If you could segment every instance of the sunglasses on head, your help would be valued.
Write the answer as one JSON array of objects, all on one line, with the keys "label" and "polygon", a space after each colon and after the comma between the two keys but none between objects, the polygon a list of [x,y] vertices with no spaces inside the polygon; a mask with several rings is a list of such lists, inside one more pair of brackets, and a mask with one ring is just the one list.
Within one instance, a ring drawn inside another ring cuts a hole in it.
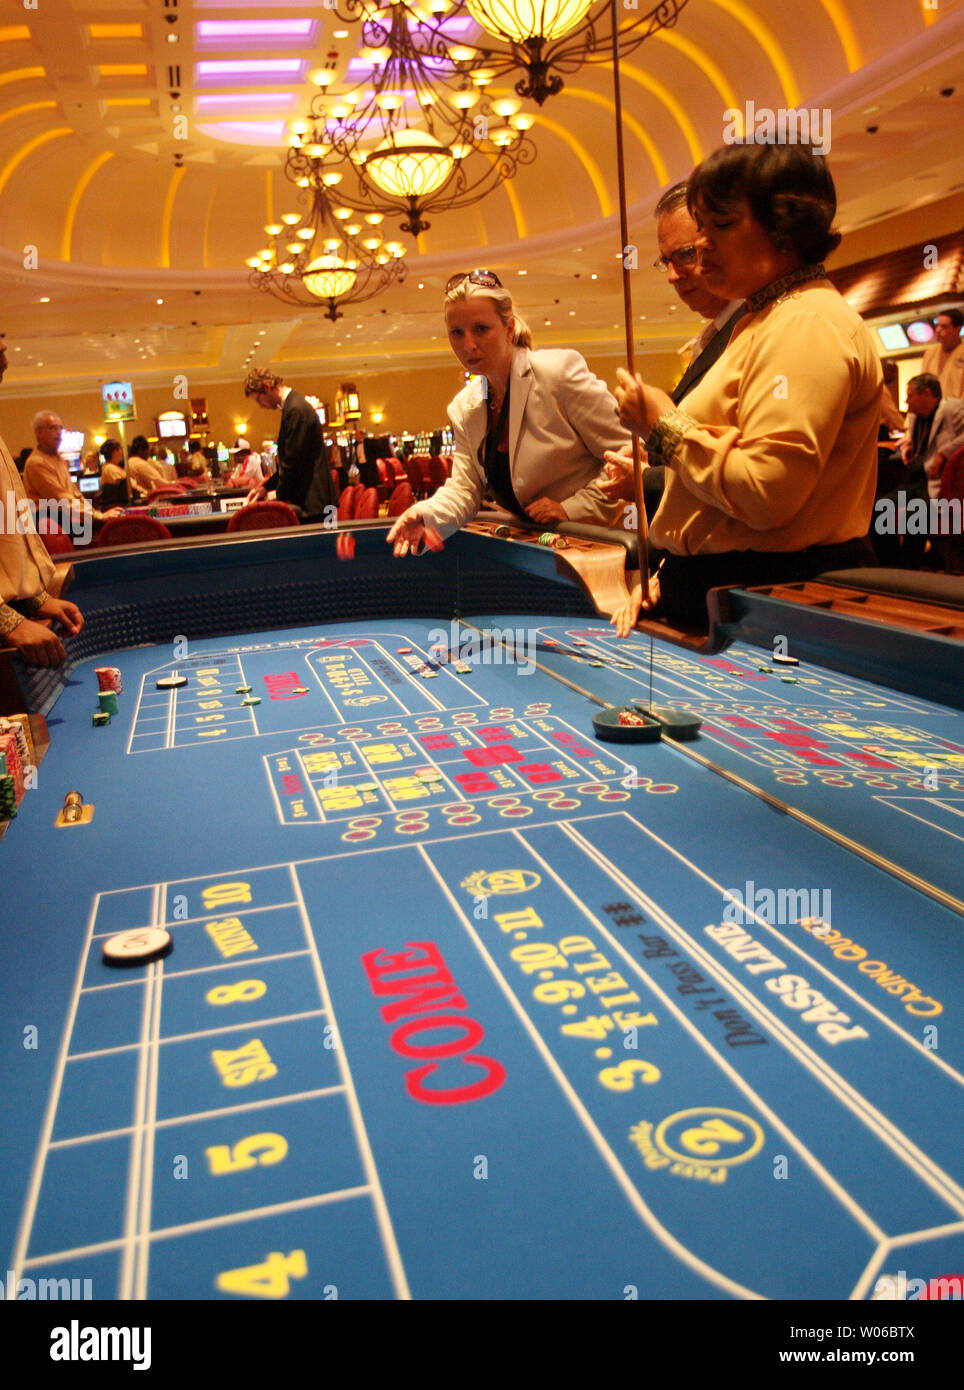
[{"label": "sunglasses on head", "polygon": [[469,272],[461,272],[450,277],[445,288],[445,293],[448,294],[466,280],[471,284],[489,288],[503,288],[502,283],[494,272],[484,269],[477,269]]}]

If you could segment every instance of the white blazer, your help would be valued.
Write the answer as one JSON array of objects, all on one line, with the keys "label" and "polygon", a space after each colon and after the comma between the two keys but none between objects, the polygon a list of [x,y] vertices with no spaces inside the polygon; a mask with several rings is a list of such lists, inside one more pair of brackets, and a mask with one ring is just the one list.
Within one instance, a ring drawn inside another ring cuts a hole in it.
[{"label": "white blazer", "polygon": [[[603,382],[593,375],[581,355],[571,350],[514,348],[510,377],[508,444],[512,485],[522,507],[543,495],[561,503],[569,520],[607,526],[614,524],[624,504],[610,501],[597,487],[604,450],[620,450],[632,437],[618,422],[616,401]],[[480,508],[487,480],[477,454],[486,432],[487,415],[482,378],[476,378],[455,397],[447,409],[455,440],[452,476],[430,499],[418,505],[424,522],[447,536],[474,517]]]}]

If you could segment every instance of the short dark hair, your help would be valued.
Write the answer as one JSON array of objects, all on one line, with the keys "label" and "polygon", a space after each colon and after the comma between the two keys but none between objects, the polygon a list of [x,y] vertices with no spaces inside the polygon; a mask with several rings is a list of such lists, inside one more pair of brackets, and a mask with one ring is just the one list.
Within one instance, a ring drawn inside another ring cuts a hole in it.
[{"label": "short dark hair", "polygon": [[654,215],[657,219],[667,213],[674,211],[679,207],[687,205],[688,197],[688,185],[686,181],[682,181],[673,185],[662,194],[654,209]]},{"label": "short dark hair", "polygon": [[928,373],[924,373],[916,376],[908,381],[906,390],[927,391],[940,400],[942,396],[942,388],[939,378],[935,375]]},{"label": "short dark hair", "polygon": [[841,243],[841,235],[831,230],[837,204],[834,184],[824,159],[807,145],[746,143],[729,144],[716,150],[698,165],[688,180],[688,207],[694,214],[699,205],[716,215],[728,212],[745,199],[755,220],[762,226],[777,250],[795,250],[806,263],[820,262]]},{"label": "short dark hair", "polygon": [[128,456],[143,457],[149,453],[149,446],[147,438],[142,435],[137,435],[132,440],[128,449]]},{"label": "short dark hair", "polygon": [[106,439],[100,447],[100,453],[105,463],[109,462],[115,451],[119,449],[123,455],[123,448],[119,440],[112,439]]},{"label": "short dark hair", "polygon": [[939,311],[934,318],[945,317],[950,319],[959,329],[964,326],[964,312],[959,308],[952,308]]}]

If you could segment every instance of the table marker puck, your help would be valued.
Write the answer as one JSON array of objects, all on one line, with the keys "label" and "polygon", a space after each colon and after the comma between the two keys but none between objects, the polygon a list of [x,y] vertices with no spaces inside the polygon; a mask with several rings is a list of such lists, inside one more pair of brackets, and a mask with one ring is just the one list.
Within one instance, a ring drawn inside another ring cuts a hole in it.
[{"label": "table marker puck", "polygon": [[771,659],[775,664],[789,666],[797,666],[799,662],[798,658],[790,655],[777,654],[773,654]]},{"label": "table marker puck", "polygon": [[303,695],[309,693],[309,688],[302,686],[297,686],[292,688],[292,693],[294,694]]},{"label": "table marker puck", "polygon": [[174,689],[184,687],[187,683],[187,677],[177,674],[159,679],[155,683],[157,689]]},{"label": "table marker puck", "polygon": [[113,965],[133,965],[144,964],[167,955],[172,948],[173,938],[167,930],[160,928],[136,928],[113,935],[103,943],[103,956],[106,963]]}]

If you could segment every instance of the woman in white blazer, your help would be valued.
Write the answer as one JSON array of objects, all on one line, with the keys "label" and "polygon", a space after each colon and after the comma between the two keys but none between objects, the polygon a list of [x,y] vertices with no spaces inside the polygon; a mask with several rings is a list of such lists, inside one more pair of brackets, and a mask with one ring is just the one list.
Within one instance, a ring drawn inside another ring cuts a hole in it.
[{"label": "woman in white blazer", "polygon": [[480,508],[486,486],[491,488],[500,506],[541,525],[567,520],[612,526],[623,507],[601,491],[604,452],[624,447],[630,435],[618,422],[616,400],[578,353],[570,350],[531,350],[531,334],[494,272],[478,270],[453,276],[446,288],[445,317],[451,347],[462,366],[475,376],[447,407],[455,439],[452,476],[433,496],[410,507],[396,522],[386,537],[397,555],[420,552],[427,526],[445,537],[473,518]]}]

